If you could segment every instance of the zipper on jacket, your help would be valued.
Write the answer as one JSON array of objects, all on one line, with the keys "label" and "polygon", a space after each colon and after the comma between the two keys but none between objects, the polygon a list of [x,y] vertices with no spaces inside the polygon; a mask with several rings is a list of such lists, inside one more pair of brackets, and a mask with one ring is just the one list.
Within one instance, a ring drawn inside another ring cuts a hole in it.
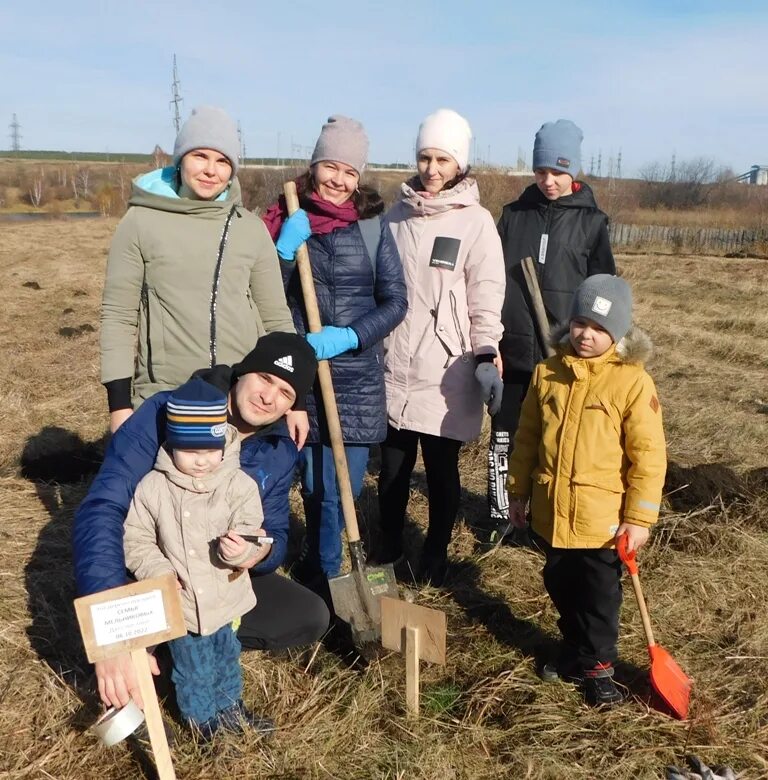
[{"label": "zipper on jacket", "polygon": [[150,382],[155,383],[155,379],[152,361],[152,352],[150,330],[150,315],[149,302],[148,287],[145,281],[142,287],[141,294],[142,301],[144,305],[146,318],[146,331],[147,353],[147,371]]},{"label": "zipper on jacket", "polygon": [[219,245],[216,264],[214,273],[209,316],[210,324],[209,344],[210,356],[210,368],[216,364],[216,307],[219,288],[221,268],[223,259],[223,255],[227,240],[231,221],[236,211],[236,206],[233,205],[227,217],[222,233]]},{"label": "zipper on jacket", "polygon": [[454,323],[459,339],[463,360],[467,351],[466,346],[466,342],[460,324],[457,308],[457,300],[453,291],[449,292],[449,297],[451,304],[451,310]]}]

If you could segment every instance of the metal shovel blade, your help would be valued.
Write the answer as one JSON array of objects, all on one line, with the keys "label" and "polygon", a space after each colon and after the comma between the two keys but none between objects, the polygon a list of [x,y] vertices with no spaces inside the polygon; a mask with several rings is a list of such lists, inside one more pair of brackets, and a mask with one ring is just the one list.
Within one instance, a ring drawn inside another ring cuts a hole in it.
[{"label": "metal shovel blade", "polygon": [[355,569],[347,574],[328,579],[335,614],[350,625],[355,641],[360,643],[375,642],[379,640],[381,635],[381,611],[380,600],[383,595],[398,599],[399,594],[392,564],[376,566],[365,566]]},{"label": "metal shovel blade", "polygon": [[653,688],[679,719],[686,719],[688,715],[690,695],[692,686],[692,682],[669,653],[662,647],[656,644],[648,647],[651,662],[650,677]]}]

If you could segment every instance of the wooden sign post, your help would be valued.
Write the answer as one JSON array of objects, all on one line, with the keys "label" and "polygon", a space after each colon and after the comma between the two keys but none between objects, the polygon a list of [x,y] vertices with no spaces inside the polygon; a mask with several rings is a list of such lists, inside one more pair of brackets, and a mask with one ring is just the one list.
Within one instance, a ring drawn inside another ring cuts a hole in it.
[{"label": "wooden sign post", "polygon": [[87,657],[91,663],[130,652],[144,704],[144,712],[159,780],[176,780],[147,654],[146,648],[187,634],[175,575],[169,574],[145,580],[75,599],[74,604]]},{"label": "wooden sign post", "polygon": [[446,650],[446,629],[447,621],[445,612],[386,597],[381,597],[382,644],[385,648],[405,653],[406,661],[406,703],[410,716],[419,717],[419,661],[423,660],[444,665]]}]

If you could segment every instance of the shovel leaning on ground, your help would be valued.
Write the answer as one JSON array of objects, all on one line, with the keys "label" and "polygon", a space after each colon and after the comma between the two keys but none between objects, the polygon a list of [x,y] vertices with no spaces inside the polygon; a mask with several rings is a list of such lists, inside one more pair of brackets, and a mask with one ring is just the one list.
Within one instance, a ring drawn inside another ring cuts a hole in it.
[{"label": "shovel leaning on ground", "polygon": [[[380,600],[383,595],[398,599],[399,593],[392,564],[375,566],[366,565],[365,554],[360,537],[338,410],[332,380],[330,363],[322,359],[317,369],[336,471],[341,505],[347,534],[351,563],[351,573],[328,579],[335,614],[350,625],[355,643],[362,644],[378,641],[381,635],[381,611]],[[320,332],[322,328],[307,247],[303,243],[296,253],[297,263],[310,333]],[[289,215],[298,210],[299,204],[295,182],[286,182],[283,188]]]},{"label": "shovel leaning on ground", "polygon": [[623,533],[617,540],[616,547],[620,558],[629,571],[648,644],[648,651],[651,663],[650,678],[653,688],[669,707],[678,719],[687,719],[692,682],[666,650],[655,642],[650,619],[639,578],[636,551],[629,552],[627,548],[627,536]]}]

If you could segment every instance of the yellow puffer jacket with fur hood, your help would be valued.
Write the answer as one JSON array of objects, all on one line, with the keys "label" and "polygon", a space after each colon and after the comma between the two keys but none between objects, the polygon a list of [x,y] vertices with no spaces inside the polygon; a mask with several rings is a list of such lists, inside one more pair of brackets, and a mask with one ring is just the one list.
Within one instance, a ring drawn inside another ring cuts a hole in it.
[{"label": "yellow puffer jacket with fur hood", "polygon": [[611,547],[620,521],[647,527],[657,521],[666,470],[666,449],[661,410],[653,381],[642,365],[653,350],[648,336],[635,327],[623,339],[598,358],[584,359],[577,356],[566,339],[557,343],[558,354],[537,365],[522,408],[521,418],[509,464],[508,489],[512,498],[531,499],[532,529],[555,548],[590,548]]}]

